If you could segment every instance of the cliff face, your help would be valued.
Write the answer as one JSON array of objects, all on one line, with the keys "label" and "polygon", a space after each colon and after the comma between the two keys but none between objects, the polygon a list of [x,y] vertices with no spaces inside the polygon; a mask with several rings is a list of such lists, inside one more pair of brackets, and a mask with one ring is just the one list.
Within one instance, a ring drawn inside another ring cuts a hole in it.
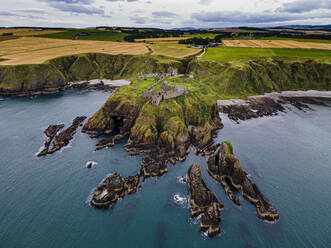
[{"label": "cliff face", "polygon": [[331,90],[331,61],[326,59],[298,59],[279,57],[273,57],[269,58],[245,59],[240,60],[225,62],[192,61],[189,65],[188,70],[195,73],[198,78],[207,83],[217,92],[226,98],[241,98],[250,95],[258,95],[275,91],[298,90]]},{"label": "cliff face", "polygon": [[70,81],[79,81],[100,78],[111,79],[130,78],[140,73],[144,73],[161,72],[169,70],[169,68],[176,68],[181,66],[181,62],[175,61],[166,63],[162,63],[158,58],[149,56],[114,55],[98,54],[85,54],[56,58],[44,64],[36,65],[2,66],[0,66],[0,94],[13,94],[26,93],[38,91],[55,91],[61,89]]},{"label": "cliff face", "polygon": [[[264,58],[260,59],[241,60],[224,63],[197,61],[193,60],[188,66],[187,71],[195,74],[198,80],[184,81],[191,88],[190,94],[162,101],[159,106],[152,106],[150,100],[141,97],[139,89],[141,82],[135,81],[131,86],[122,88],[111,96],[105,104],[87,123],[84,127],[84,131],[94,136],[119,132],[122,136],[129,134],[127,150],[133,154],[145,152],[155,151],[155,147],[162,149],[175,155],[176,159],[181,160],[186,156],[188,148],[192,143],[196,148],[196,152],[202,152],[206,154],[217,148],[213,146],[212,139],[216,130],[222,127],[215,102],[220,98],[233,96],[246,97],[247,95],[282,90],[317,89],[326,90],[330,89],[331,67],[331,62],[326,60],[291,59],[281,58]],[[131,66],[127,66],[119,75],[133,74],[138,73],[127,70],[137,70]],[[134,57],[128,63],[138,59]],[[140,67],[137,71],[142,70],[147,70]],[[154,63],[149,60],[145,63]]]},{"label": "cliff face", "polygon": [[131,94],[127,94],[128,89],[122,88],[110,97],[103,107],[91,117],[85,125],[83,131],[93,136],[104,134],[118,133],[123,136],[129,134],[127,150],[134,154],[144,152],[149,152],[156,149],[163,149],[171,156],[177,160],[181,160],[185,158],[189,147],[192,143],[197,147],[204,146],[212,141],[212,137],[216,130],[222,127],[221,121],[217,113],[215,105],[208,105],[202,101],[199,101],[192,96],[187,95],[172,99],[162,101],[159,106],[155,106],[151,105],[150,100],[142,98],[138,95]]}]

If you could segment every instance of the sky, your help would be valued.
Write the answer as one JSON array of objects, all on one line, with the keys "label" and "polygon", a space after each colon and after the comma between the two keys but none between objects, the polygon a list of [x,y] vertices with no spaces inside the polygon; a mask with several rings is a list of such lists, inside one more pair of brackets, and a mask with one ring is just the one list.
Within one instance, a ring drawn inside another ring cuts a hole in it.
[{"label": "sky", "polygon": [[251,26],[260,27],[286,25],[320,25],[331,24],[331,0],[0,0],[0,26],[37,26],[60,27],[82,27],[109,26],[142,27],[175,28],[187,27],[204,28]]}]

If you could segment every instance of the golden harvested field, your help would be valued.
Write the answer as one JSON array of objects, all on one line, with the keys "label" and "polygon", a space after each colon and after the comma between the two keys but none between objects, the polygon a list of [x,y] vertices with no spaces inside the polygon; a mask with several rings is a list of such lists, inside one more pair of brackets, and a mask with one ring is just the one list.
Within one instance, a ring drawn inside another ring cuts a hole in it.
[{"label": "golden harvested field", "polygon": [[39,64],[51,59],[62,56],[66,56],[74,54],[89,53],[122,54],[127,54],[136,55],[148,53],[148,49],[145,44],[141,43],[112,42],[106,41],[75,40],[73,40],[30,37],[23,37],[18,39],[5,41],[0,42],[0,58],[6,60],[0,62],[0,65],[36,64]]},{"label": "golden harvested field", "polygon": [[4,33],[13,33],[13,36],[31,36],[35,35],[50,34],[54,33],[63,32],[63,30],[45,30],[27,29],[0,29],[0,35],[2,35]]},{"label": "golden harvested field", "polygon": [[308,42],[301,42],[289,40],[223,40],[223,44],[228,47],[240,47],[261,48],[289,48],[310,49],[318,49],[331,50],[331,44],[326,43]]},{"label": "golden harvested field", "polygon": [[186,46],[188,45],[172,44],[154,44],[156,45],[152,45],[149,47],[153,50],[152,55],[159,55],[176,58],[182,58],[196,54],[200,52],[202,50],[200,49],[196,49],[188,47]]},{"label": "golden harvested field", "polygon": [[270,31],[286,31],[293,32],[293,31],[302,33],[311,34],[330,34],[330,32],[321,30],[301,30],[285,29],[267,29]]}]

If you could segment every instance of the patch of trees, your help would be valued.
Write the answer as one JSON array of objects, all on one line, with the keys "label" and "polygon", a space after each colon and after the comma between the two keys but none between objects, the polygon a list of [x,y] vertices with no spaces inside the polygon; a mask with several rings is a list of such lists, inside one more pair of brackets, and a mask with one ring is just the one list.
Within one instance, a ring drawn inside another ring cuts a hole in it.
[{"label": "patch of trees", "polygon": [[231,33],[224,33],[219,35],[218,35],[213,38],[207,38],[195,37],[190,39],[182,40],[179,41],[179,44],[183,44],[198,45],[206,46],[210,44],[211,43],[221,43],[223,38],[227,38],[231,37]]},{"label": "patch of trees", "polygon": [[184,33],[183,31],[177,30],[170,30],[154,29],[144,30],[135,29],[131,30],[122,30],[122,33],[125,33],[130,34],[123,39],[126,41],[132,42],[136,39],[158,38],[177,37],[179,37],[183,35]]}]

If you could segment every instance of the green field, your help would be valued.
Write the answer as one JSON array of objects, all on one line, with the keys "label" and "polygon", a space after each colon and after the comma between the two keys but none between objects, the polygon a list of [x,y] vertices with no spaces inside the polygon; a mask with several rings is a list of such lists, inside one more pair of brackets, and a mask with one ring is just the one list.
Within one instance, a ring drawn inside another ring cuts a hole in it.
[{"label": "green field", "polygon": [[211,38],[211,39],[215,38],[218,34],[190,34],[186,35],[183,35],[183,37],[193,38],[197,37],[198,38]]},{"label": "green field", "polygon": [[273,49],[255,48],[248,48],[226,47],[219,47],[217,48],[208,48],[207,52],[200,58],[203,60],[207,60],[220,61],[240,59],[245,58],[266,57],[279,56],[283,57],[304,58],[331,58],[331,50],[302,49],[289,49],[277,48]]},{"label": "green field", "polygon": [[36,35],[36,37],[49,38],[68,39],[72,39],[73,35],[78,34],[83,32],[88,33],[88,36],[80,36],[76,39],[81,40],[88,40],[109,41],[123,41],[124,37],[125,37],[129,34],[125,34],[119,31],[102,31],[98,30],[82,29],[72,29],[74,30],[69,30],[62,32],[57,33],[40,35]]}]

